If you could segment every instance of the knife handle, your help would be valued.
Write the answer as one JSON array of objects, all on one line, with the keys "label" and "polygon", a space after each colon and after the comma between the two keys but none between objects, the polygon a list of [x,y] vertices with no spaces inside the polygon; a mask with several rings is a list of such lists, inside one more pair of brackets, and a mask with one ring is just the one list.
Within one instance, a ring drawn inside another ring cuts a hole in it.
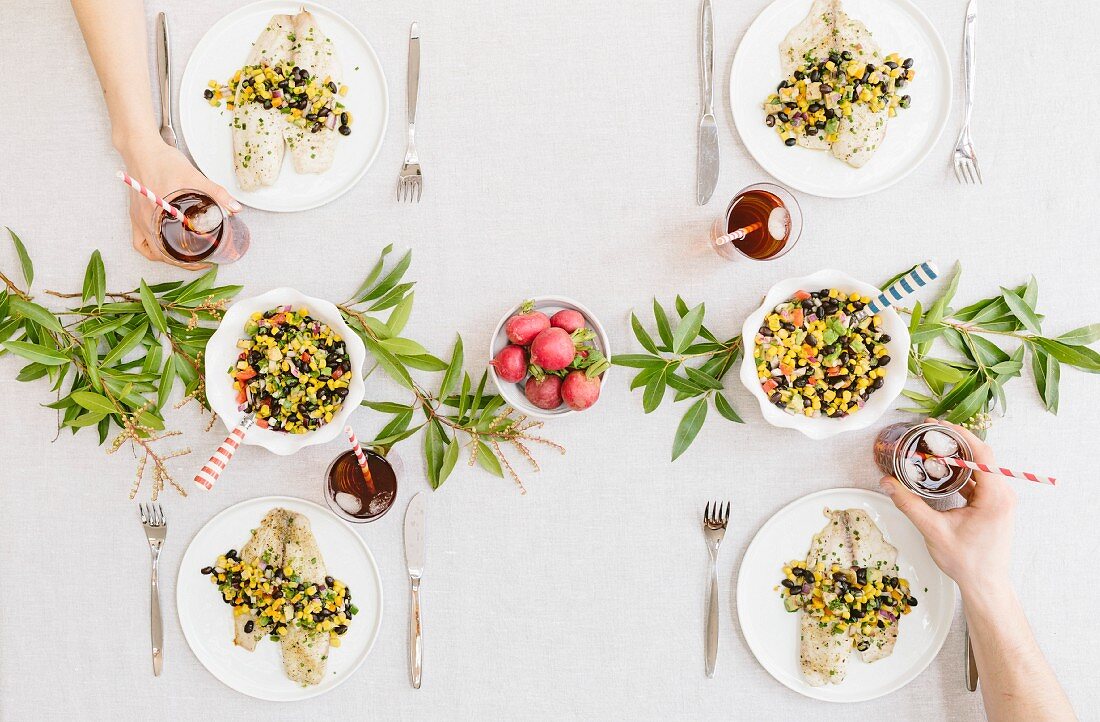
[{"label": "knife handle", "polygon": [[416,116],[420,71],[420,36],[417,22],[411,24],[408,54],[407,87],[407,118],[410,128],[414,126]]},{"label": "knife handle", "polygon": [[410,633],[410,664],[411,680],[413,688],[417,689],[421,688],[423,647],[422,632],[422,623],[420,599],[420,578],[412,578],[411,583],[411,590],[412,608],[410,618],[411,626]]},{"label": "knife handle", "polygon": [[710,0],[703,0],[701,12],[701,59],[703,83],[704,108],[713,113],[713,33],[712,8]]},{"label": "knife handle", "polygon": [[168,22],[165,12],[158,13],[156,30],[157,38],[157,50],[159,78],[159,88],[161,111],[161,121],[162,127],[172,127],[171,118],[171,69],[169,65],[170,55],[170,42],[168,32]]}]

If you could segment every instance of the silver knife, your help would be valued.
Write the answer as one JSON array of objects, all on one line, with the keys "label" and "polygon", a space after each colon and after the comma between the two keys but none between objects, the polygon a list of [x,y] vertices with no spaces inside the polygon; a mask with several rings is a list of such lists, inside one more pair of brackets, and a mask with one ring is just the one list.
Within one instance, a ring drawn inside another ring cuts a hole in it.
[{"label": "silver knife", "polygon": [[171,68],[170,44],[169,40],[167,18],[164,12],[158,13],[156,31],[157,35],[156,46],[160,94],[161,116],[160,134],[164,142],[174,147],[178,144],[172,121]]},{"label": "silver knife", "polygon": [[703,84],[703,114],[699,124],[697,166],[697,203],[704,206],[710,199],[717,184],[720,167],[720,160],[717,128],[713,110],[713,29],[711,0],[703,0],[701,14],[701,57]]},{"label": "silver knife", "polygon": [[425,560],[425,530],[427,494],[421,490],[410,500],[404,520],[404,532],[405,552],[411,587],[412,605],[410,616],[410,670],[412,686],[417,689],[421,688],[423,653],[422,622],[420,600],[420,586]]}]

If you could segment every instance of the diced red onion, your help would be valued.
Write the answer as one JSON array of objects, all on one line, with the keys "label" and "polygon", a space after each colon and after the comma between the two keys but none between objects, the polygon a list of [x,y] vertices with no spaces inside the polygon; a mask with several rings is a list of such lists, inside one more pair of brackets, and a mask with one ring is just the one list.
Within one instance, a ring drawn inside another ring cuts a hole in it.
[{"label": "diced red onion", "polygon": [[879,615],[884,618],[892,622],[896,622],[898,617],[884,609],[879,609]]},{"label": "diced red onion", "polygon": [[808,596],[812,591],[812,586],[809,582],[802,584],[801,593]]}]

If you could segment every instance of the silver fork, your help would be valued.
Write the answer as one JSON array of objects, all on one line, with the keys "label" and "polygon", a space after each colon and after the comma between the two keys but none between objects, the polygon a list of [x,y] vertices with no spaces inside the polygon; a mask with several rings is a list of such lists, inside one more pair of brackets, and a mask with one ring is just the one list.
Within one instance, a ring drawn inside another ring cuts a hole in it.
[{"label": "silver fork", "polygon": [[974,26],[976,16],[977,0],[969,0],[964,23],[964,122],[953,152],[953,163],[957,180],[961,183],[982,183],[982,179],[973,145],[971,140],[970,125],[974,96],[975,64]]},{"label": "silver fork", "polygon": [[419,202],[422,192],[423,180],[415,144],[415,120],[418,92],[420,65],[420,39],[417,22],[413,22],[410,31],[408,62],[407,99],[408,140],[406,153],[397,188],[398,200],[406,202]]},{"label": "silver fork", "polygon": [[704,514],[703,529],[711,561],[711,574],[706,631],[706,676],[711,679],[714,675],[719,637],[719,603],[717,565],[718,552],[726,530],[730,511],[730,503],[726,502],[724,508],[721,502],[707,503]]},{"label": "silver fork", "polygon": [[167,533],[167,524],[161,506],[153,503],[139,505],[140,514],[151,552],[151,579],[150,616],[152,655],[154,676],[160,676],[163,664],[163,626],[160,606],[158,574],[159,554]]}]

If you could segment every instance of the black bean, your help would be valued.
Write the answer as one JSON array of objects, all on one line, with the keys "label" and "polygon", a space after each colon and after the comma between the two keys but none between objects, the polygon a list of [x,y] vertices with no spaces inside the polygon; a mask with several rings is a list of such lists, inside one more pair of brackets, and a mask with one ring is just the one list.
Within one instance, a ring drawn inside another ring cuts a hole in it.
[{"label": "black bean", "polygon": [[823,83],[820,88],[821,93],[829,93],[833,91],[833,87],[829,84]]},{"label": "black bean", "polygon": [[918,605],[918,600],[914,597],[908,597],[907,602],[910,607],[914,607]]},{"label": "black bean", "polygon": [[863,639],[857,643],[856,647],[858,651],[865,651],[869,648],[870,644],[869,640]]},{"label": "black bean", "polygon": [[885,64],[888,68],[892,69],[896,69],[899,65],[895,62],[891,61],[887,61]]},{"label": "black bean", "polygon": [[314,122],[311,128],[311,133],[317,133],[322,129],[323,125],[321,122]]},{"label": "black bean", "polygon": [[822,107],[820,103],[814,103],[808,104],[808,111],[812,113],[818,112]]},{"label": "black bean", "polygon": [[790,119],[789,115],[782,111],[777,114],[778,119],[783,122],[788,122]]},{"label": "black bean", "polygon": [[214,93],[212,89],[206,89],[204,92],[204,98],[208,100],[213,99],[214,95]]},{"label": "black bean", "polygon": [[777,89],[777,90],[781,90],[789,87],[789,83],[787,81],[783,81],[778,84]]},{"label": "black bean", "polygon": [[805,73],[799,70],[794,72],[794,78],[797,80],[802,80],[806,77]]},{"label": "black bean", "polygon": [[815,122],[814,127],[819,130],[823,130],[825,129],[827,125],[826,121],[819,121]]},{"label": "black bean", "polygon": [[810,74],[809,78],[811,82],[820,82],[821,78],[821,73],[817,69]]},{"label": "black bean", "polygon": [[337,635],[341,635],[345,634],[348,630],[348,625],[337,625],[334,629]]},{"label": "black bean", "polygon": [[846,50],[841,53],[841,58],[845,61],[851,61],[853,57],[852,52]]},{"label": "black bean", "polygon": [[790,589],[801,589],[802,583],[797,581],[793,581],[788,579],[783,579],[781,582],[782,586],[786,587]]},{"label": "black bean", "polygon": [[874,65],[870,63],[868,63],[865,67],[865,71],[869,74],[875,72],[876,69]]},{"label": "black bean", "polygon": [[327,117],[330,113],[330,109],[327,107],[322,107],[317,114],[319,118]]},{"label": "black bean", "polygon": [[911,68],[914,63],[914,58],[908,58],[903,61],[902,66],[907,69]]},{"label": "black bean", "polygon": [[884,380],[880,377],[874,380],[872,384],[872,388],[877,390],[881,388],[884,384]]},{"label": "black bean", "polygon": [[255,624],[253,620],[248,620],[244,626],[244,633],[250,633],[254,630]]},{"label": "black bean", "polygon": [[895,80],[895,86],[898,88],[904,87],[906,84],[906,80],[903,78],[899,78]]},{"label": "black bean", "polygon": [[835,581],[847,583],[848,579],[847,580],[847,576],[844,572],[840,571],[839,572],[833,573],[832,577]]},{"label": "black bean", "polygon": [[884,344],[889,343],[893,338],[887,334],[881,334],[878,339],[879,342]]},{"label": "black bean", "polygon": [[897,602],[891,597],[882,597],[882,603],[887,606],[892,607],[896,606]]},{"label": "black bean", "polygon": [[225,555],[227,559],[238,559],[238,553],[236,549],[230,549]]},{"label": "black bean", "polygon": [[776,119],[775,115],[770,114],[766,116],[765,122],[768,127],[774,127],[775,123],[776,123]]},{"label": "black bean", "polygon": [[789,138],[784,141],[784,142],[786,146],[794,146],[797,142],[798,141],[794,138]]},{"label": "black bean", "polygon": [[349,116],[347,112],[341,112],[340,117],[340,123],[343,125],[348,125],[349,121]]},{"label": "black bean", "polygon": [[814,126],[808,126],[805,132],[807,136],[816,136],[818,132],[818,128]]},{"label": "black bean", "polygon": [[334,81],[330,81],[327,85],[328,89],[332,92],[334,93],[338,92],[338,90],[337,86]]},{"label": "black bean", "polygon": [[274,106],[273,105],[271,100],[264,99],[263,104],[264,109],[270,109]]},{"label": "black bean", "polygon": [[889,364],[892,358],[888,355],[884,355],[878,359],[879,366],[885,366]]},{"label": "black bean", "polygon": [[908,95],[903,95],[899,102],[900,107],[904,108],[908,108],[911,103],[911,97]]},{"label": "black bean", "polygon": [[771,329],[766,327],[762,327],[760,331],[763,336],[767,337],[771,337],[775,334],[770,330]]},{"label": "black bean", "polygon": [[208,566],[201,568],[200,573],[204,575],[208,575],[212,573],[213,571],[213,567],[209,566]]},{"label": "black bean", "polygon": [[318,117],[318,115],[314,113],[309,113],[304,116],[306,120],[311,121],[316,121]]}]

